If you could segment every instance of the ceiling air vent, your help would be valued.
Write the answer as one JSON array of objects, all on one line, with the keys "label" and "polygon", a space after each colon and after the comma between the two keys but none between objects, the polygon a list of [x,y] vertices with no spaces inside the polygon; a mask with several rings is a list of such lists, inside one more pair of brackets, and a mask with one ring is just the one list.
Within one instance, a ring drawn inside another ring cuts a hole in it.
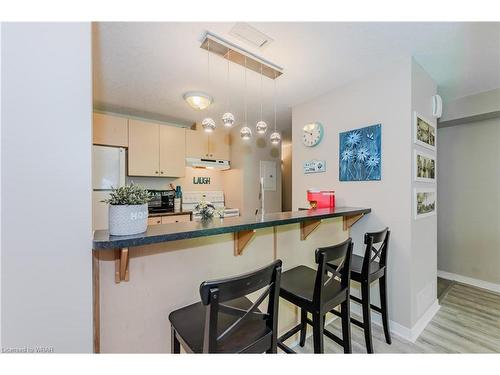
[{"label": "ceiling air vent", "polygon": [[247,23],[241,22],[237,22],[232,28],[229,33],[231,35],[241,40],[259,48],[269,45],[273,40],[273,39],[251,26]]}]

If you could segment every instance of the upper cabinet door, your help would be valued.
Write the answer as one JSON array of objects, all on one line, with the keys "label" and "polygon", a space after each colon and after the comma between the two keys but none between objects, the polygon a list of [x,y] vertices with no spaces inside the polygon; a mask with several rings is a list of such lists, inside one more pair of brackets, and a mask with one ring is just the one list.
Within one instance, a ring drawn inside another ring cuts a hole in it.
[{"label": "upper cabinet door", "polygon": [[136,120],[129,119],[129,139],[128,162],[128,176],[160,176],[159,147],[159,129],[160,125]]},{"label": "upper cabinet door", "polygon": [[123,147],[128,147],[128,120],[127,118],[98,113],[93,113],[93,144]]},{"label": "upper cabinet door", "polygon": [[159,125],[160,143],[160,177],[181,177],[185,175],[186,140],[186,128]]},{"label": "upper cabinet door", "polygon": [[217,130],[209,135],[209,157],[213,159],[226,160],[230,160],[230,137],[229,132],[225,131],[225,129],[220,129],[222,130]]},{"label": "upper cabinet door", "polygon": [[186,130],[186,157],[195,158],[209,158],[208,147],[208,137],[206,132],[202,131]]}]

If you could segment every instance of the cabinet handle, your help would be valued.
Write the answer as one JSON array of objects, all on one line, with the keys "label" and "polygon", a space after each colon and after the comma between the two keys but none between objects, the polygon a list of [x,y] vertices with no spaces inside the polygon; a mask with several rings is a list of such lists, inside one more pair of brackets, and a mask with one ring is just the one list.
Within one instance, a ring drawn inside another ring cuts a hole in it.
[{"label": "cabinet handle", "polygon": [[161,170],[161,174],[164,174],[163,170],[162,172]]},{"label": "cabinet handle", "polygon": [[156,171],[155,170],[155,174],[158,174],[160,172]]}]

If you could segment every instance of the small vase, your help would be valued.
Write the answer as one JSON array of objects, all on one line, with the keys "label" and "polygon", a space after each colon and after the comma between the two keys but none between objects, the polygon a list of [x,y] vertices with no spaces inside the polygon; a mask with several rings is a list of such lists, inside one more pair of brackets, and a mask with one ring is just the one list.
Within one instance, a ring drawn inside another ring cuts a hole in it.
[{"label": "small vase", "polygon": [[148,203],[141,205],[109,205],[109,231],[110,235],[122,236],[127,235],[131,235],[145,232],[147,230],[148,216]]}]

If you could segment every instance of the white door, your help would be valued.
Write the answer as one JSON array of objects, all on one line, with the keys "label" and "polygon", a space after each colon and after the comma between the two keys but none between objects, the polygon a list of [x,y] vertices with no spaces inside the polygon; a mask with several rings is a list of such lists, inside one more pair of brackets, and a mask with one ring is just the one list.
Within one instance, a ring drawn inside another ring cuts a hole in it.
[{"label": "white door", "polygon": [[101,146],[93,146],[93,162],[92,166],[93,174],[93,190],[108,190],[114,187],[118,187],[124,185],[125,181],[125,149],[121,148]]}]

